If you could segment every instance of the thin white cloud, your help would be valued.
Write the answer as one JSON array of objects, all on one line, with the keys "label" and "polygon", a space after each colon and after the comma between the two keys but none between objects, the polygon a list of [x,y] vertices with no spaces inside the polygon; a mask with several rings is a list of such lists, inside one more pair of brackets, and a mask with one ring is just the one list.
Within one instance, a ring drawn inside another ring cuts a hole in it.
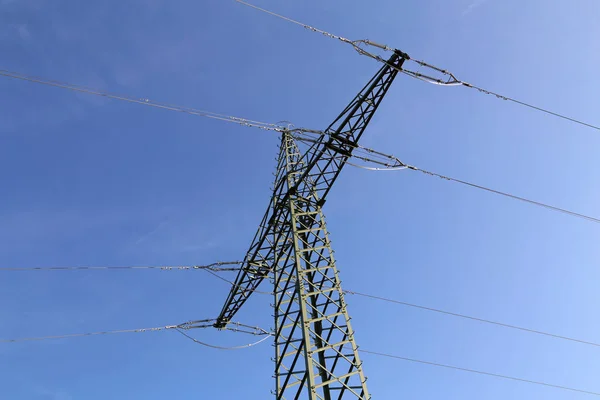
[{"label": "thin white cloud", "polygon": [[28,24],[20,24],[19,26],[18,24],[17,30],[19,37],[23,40],[28,40],[31,38],[31,34],[27,25]]},{"label": "thin white cloud", "polygon": [[51,400],[73,400],[73,397],[65,391],[59,389],[59,390],[52,389],[45,387],[38,387],[33,390],[39,396],[43,396]]},{"label": "thin white cloud", "polygon": [[161,229],[171,222],[171,218],[164,220],[161,222],[155,227],[139,237],[135,243],[135,245],[138,245],[143,242],[156,233]]},{"label": "thin white cloud", "polygon": [[462,15],[463,17],[467,15],[477,8],[479,7],[488,1],[489,0],[474,0],[462,11]]}]

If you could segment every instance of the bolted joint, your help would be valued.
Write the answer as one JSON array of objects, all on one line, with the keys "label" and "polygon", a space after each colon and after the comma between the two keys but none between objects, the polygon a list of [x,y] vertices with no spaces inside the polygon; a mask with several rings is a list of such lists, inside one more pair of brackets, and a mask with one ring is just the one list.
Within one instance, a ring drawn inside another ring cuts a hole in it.
[{"label": "bolted joint", "polygon": [[227,325],[229,322],[228,320],[224,319],[217,319],[217,321],[212,326],[218,329],[224,329]]},{"label": "bolted joint", "polygon": [[410,60],[411,59],[409,55],[406,53],[398,49],[394,49],[393,52],[402,58],[406,60]]}]

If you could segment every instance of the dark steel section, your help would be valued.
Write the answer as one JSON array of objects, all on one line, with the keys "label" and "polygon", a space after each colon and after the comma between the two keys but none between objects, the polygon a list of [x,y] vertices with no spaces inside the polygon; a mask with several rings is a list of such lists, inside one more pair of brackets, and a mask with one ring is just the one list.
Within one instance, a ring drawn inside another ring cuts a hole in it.
[{"label": "dark steel section", "polygon": [[287,187],[286,172],[281,164],[286,160],[280,158],[276,176],[273,196],[236,279],[236,284],[229,293],[224,306],[215,324],[216,328],[223,328],[231,319],[268,274],[273,270],[275,263],[289,248],[292,237],[290,222],[289,196],[298,192],[299,186],[310,180],[316,194],[310,201],[316,201],[322,206],[330,189],[353,150],[405,60],[395,52],[386,63],[327,129],[325,133],[303,156],[302,170],[295,171],[300,175],[293,187]]}]

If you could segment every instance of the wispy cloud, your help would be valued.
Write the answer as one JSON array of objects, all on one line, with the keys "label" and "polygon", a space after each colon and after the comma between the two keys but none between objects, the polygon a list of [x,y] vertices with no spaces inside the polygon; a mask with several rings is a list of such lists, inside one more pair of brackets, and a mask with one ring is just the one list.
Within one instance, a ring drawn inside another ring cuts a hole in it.
[{"label": "wispy cloud", "polygon": [[471,13],[472,11],[481,6],[489,0],[473,0],[464,10],[463,8],[462,15],[463,17]]},{"label": "wispy cloud", "polygon": [[219,218],[219,223],[225,228],[216,230],[207,228],[206,226],[214,226],[216,221],[211,219],[207,221],[206,217],[199,216],[190,205],[185,204],[175,209],[167,209],[155,210],[152,215],[162,214],[162,217],[154,219],[154,224],[150,223],[152,218],[147,219],[144,223],[137,226],[145,226],[145,230],[140,230],[137,236],[132,237],[125,246],[129,253],[136,254],[141,252],[145,254],[151,253],[156,256],[178,254],[184,256],[191,255],[198,255],[202,253],[219,247],[224,243],[226,232],[232,232],[236,223],[230,215]]},{"label": "wispy cloud", "polygon": [[126,209],[70,210],[47,210],[33,206],[31,210],[27,211],[21,210],[8,210],[0,216],[0,243],[4,243],[0,251],[0,256],[26,251],[32,248],[49,248],[89,237],[93,234],[105,234],[113,229],[117,233],[120,226],[137,223],[147,217],[141,212],[136,213]]},{"label": "wispy cloud", "polygon": [[34,389],[35,393],[45,399],[52,400],[71,400],[74,398],[69,394],[62,390],[54,390],[47,388],[43,387],[39,387]]},{"label": "wispy cloud", "polygon": [[[11,23],[5,24],[0,28],[0,40],[8,42],[15,42],[19,40],[24,41],[29,41],[32,37],[29,25],[24,23]],[[3,4],[0,4],[0,8],[4,6]]]},{"label": "wispy cloud", "polygon": [[31,34],[30,32],[27,24],[19,24],[17,27],[17,31],[19,35],[22,40],[28,40],[31,38]]},{"label": "wispy cloud", "polygon": [[131,250],[133,250],[133,246],[140,247],[140,250],[146,251],[150,251],[155,254],[163,254],[186,253],[202,252],[219,246],[221,242],[220,238],[216,238],[211,235],[210,231],[202,228],[194,219],[188,216],[177,218],[172,217],[163,221],[146,233],[140,236],[133,244]]},{"label": "wispy cloud", "polygon": [[170,223],[171,219],[172,218],[167,218],[159,223],[156,227],[143,234],[135,241],[135,245],[138,245],[145,241],[153,235],[155,234],[163,228],[168,224]]}]

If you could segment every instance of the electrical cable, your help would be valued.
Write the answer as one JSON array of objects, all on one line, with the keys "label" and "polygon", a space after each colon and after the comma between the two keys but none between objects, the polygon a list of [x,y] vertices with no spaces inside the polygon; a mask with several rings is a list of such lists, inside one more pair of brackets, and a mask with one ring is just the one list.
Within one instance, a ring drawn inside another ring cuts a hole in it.
[{"label": "electrical cable", "polygon": [[[369,294],[347,289],[343,289],[344,293],[373,299],[433,312],[489,324],[536,334],[598,347],[600,347],[600,343],[593,342],[537,330],[491,320],[434,308]],[[155,267],[150,268],[189,270],[196,270],[201,269],[206,271],[215,277],[227,283],[232,286],[239,286],[234,282],[219,275],[215,272],[235,271],[239,271],[239,268],[219,268],[213,266],[233,264],[242,264],[236,261],[234,262],[219,262],[210,264],[206,266]],[[228,329],[234,331],[247,333],[262,332],[260,328],[245,326],[252,329],[252,331],[246,331],[239,329],[239,327],[244,325],[231,321],[228,325]],[[92,270],[109,269],[115,268],[120,269],[126,269],[130,267],[93,267]],[[0,268],[0,270],[30,270],[30,268]],[[254,290],[254,292],[265,295],[271,295],[274,293],[264,291]],[[57,269],[66,270],[80,269],[79,267],[60,267]],[[102,332],[97,333],[79,334],[74,336],[82,336],[98,334],[102,334]],[[33,268],[33,270],[49,270],[53,268]],[[141,269],[144,267],[132,267],[132,269]],[[232,326],[237,326],[238,328],[232,328]],[[155,328],[146,328],[148,330]],[[206,322],[211,320],[203,320]]]},{"label": "electrical cable", "polygon": [[593,129],[600,130],[600,127],[574,118],[545,109],[528,103],[493,92],[476,86],[465,82],[461,82],[462,85],[469,88],[472,88],[482,93],[491,95],[503,100],[509,101],[550,115],[563,119],[567,120],[571,122],[585,126]]},{"label": "electrical cable", "polygon": [[[153,332],[167,330],[176,330],[182,334],[182,330],[212,328],[216,319],[204,319],[185,322],[177,325],[169,325],[158,327],[132,329],[116,330],[82,333],[59,335],[36,337],[19,338],[9,339],[0,339],[0,343],[9,343],[31,341],[37,341],[80,337],[89,336],[125,333],[132,333]],[[230,322],[234,327],[227,326],[220,330],[227,330],[239,333],[244,333],[259,336],[266,335],[268,338],[271,334],[267,331],[261,328],[243,324],[238,322]],[[216,348],[220,347],[201,343],[207,346]],[[249,330],[241,329],[239,327],[249,328]],[[242,348],[247,346],[239,346]]]},{"label": "electrical cable", "polygon": [[406,302],[369,294],[358,292],[351,290],[343,290],[343,292],[347,294],[360,296],[373,299],[424,310],[475,321],[504,327],[508,328],[550,337],[563,340],[575,342],[582,344],[600,347],[600,343],[596,343],[565,336],[527,328],[501,322],[471,316],[439,309],[428,307]]},{"label": "electrical cable", "polygon": [[[249,344],[237,346],[228,347],[213,345],[194,338],[182,331],[194,328],[207,328],[213,325],[207,324],[203,326],[188,326],[188,323],[177,325],[169,325],[160,327],[120,330],[106,331],[41,337],[37,337],[14,339],[0,339],[0,343],[5,342],[12,342],[35,341],[52,339],[69,338],[97,335],[104,335],[122,333],[136,333],[167,330],[175,330],[187,338],[200,345],[211,348],[221,350],[234,350],[247,348],[255,346],[269,339],[272,335],[265,330],[260,328],[259,329],[264,332],[264,337],[257,341]],[[600,393],[588,391],[570,387],[515,377],[449,365],[410,358],[374,351],[359,349],[362,353],[385,357],[423,364],[451,369],[483,375],[532,384],[593,395],[600,396]],[[214,320],[202,320],[201,322]]]},{"label": "electrical cable", "polygon": [[[488,90],[458,79],[450,72],[420,60],[412,59],[407,54],[383,44],[376,43],[367,39],[359,40],[351,40],[328,32],[303,23],[246,2],[241,0],[236,0],[237,2],[276,17],[303,27],[304,28],[350,45],[360,54],[386,64],[402,73],[414,78],[433,84],[447,86],[462,86],[467,88],[474,89],[482,93],[494,96],[499,99],[508,101],[578,124],[600,131],[600,126],[595,125],[540,107],[506,96]],[[367,46],[375,47],[385,51],[396,52],[400,53],[408,62],[413,62],[423,67],[428,68],[440,74],[446,78],[445,80],[391,65],[383,58],[364,49],[362,45]]]},{"label": "electrical cable", "polygon": [[[236,283],[232,281],[222,277],[217,274],[209,269],[207,269],[203,270],[209,273],[215,277],[225,282],[226,282],[232,286],[238,288],[242,288],[242,286],[237,284]],[[257,293],[262,294],[271,295],[274,293],[270,292],[260,291],[256,289],[253,290],[245,289],[247,292],[252,293]]]},{"label": "electrical cable", "polygon": [[[462,180],[426,170],[404,163],[396,157],[392,155],[386,155],[383,153],[363,147],[359,147],[367,151],[376,153],[389,159],[389,163],[379,162],[387,168],[375,168],[359,166],[352,163],[348,163],[352,166],[370,170],[381,171],[397,170],[406,169],[420,172],[427,175],[458,183],[495,194],[524,202],[533,205],[545,208],[549,210],[559,212],[571,216],[583,219],[596,223],[600,223],[600,219],[595,217],[579,213],[522,197],[490,188],[485,186],[479,185]],[[358,157],[367,161],[378,162],[365,157]]]},{"label": "electrical cable", "polygon": [[220,266],[225,265],[239,265],[243,263],[240,261],[233,261],[231,262],[218,262],[202,266],[201,265],[193,266],[74,266],[52,267],[0,267],[0,271],[44,271],[67,270],[117,270],[140,269],[180,270],[194,270],[203,269],[220,272],[225,271],[237,271],[240,269],[233,267],[229,268]]},{"label": "electrical cable", "polygon": [[272,336],[269,334],[257,341],[249,344],[237,346],[226,347],[208,344],[208,343],[198,340],[178,329],[174,329],[178,332],[187,338],[200,345],[211,348],[221,350],[235,350],[247,348],[255,346],[263,342]]},{"label": "electrical cable", "polygon": [[[285,130],[299,134],[314,134],[321,135],[322,131],[302,128],[297,128],[289,129],[286,127],[279,127],[274,124],[270,124],[261,122],[213,113],[206,111],[180,108],[179,106],[170,106],[165,104],[150,102],[148,99],[142,100],[124,96],[114,95],[108,93],[54,81],[46,81],[41,79],[0,70],[0,75],[63,88],[131,102],[141,104],[208,117],[230,122],[238,123],[243,125],[281,132]],[[406,166],[406,168],[422,172],[426,174],[437,176],[443,179],[453,181],[501,195],[560,212],[589,220],[593,222],[600,223],[600,219],[581,214],[557,207],[552,206],[481,186],[420,169],[413,166]],[[386,165],[387,168],[376,168],[359,166],[352,163],[350,165],[360,168],[379,171],[382,170],[396,170],[403,169],[404,165],[398,165],[391,167]],[[357,158],[381,164],[378,160],[368,159],[360,156],[356,156]],[[299,140],[303,140],[301,136],[298,136]],[[373,152],[380,155],[384,153]],[[87,268],[78,269],[92,269],[91,267]],[[236,0],[242,3],[247,4],[239,0]],[[57,267],[54,269],[61,269]]]},{"label": "electrical cable", "polygon": [[[556,334],[528,328],[522,327],[515,325],[486,319],[453,312],[434,308],[415,304],[392,299],[347,289],[341,290],[346,294],[354,295],[411,307],[419,309],[471,320],[521,331],[545,336],[592,346],[600,347],[600,343],[593,342]],[[214,276],[228,283],[232,286],[239,286],[232,281],[222,277],[215,273],[209,270],[206,270]],[[270,295],[274,294],[271,292],[254,291],[260,294]]]},{"label": "electrical cable", "polygon": [[347,164],[357,168],[374,171],[395,171],[404,169],[408,169],[407,168],[406,166],[398,167],[387,167],[383,168],[375,167],[369,167],[356,164],[352,163],[353,162],[346,161]]},{"label": "electrical cable", "polygon": [[303,27],[310,30],[314,32],[320,33],[328,37],[339,40],[345,42],[350,43],[350,40],[330,33],[311,26],[281,15],[241,0],[236,0],[237,2],[255,9],[287,21]]},{"label": "electrical cable", "polygon": [[54,80],[50,80],[5,70],[0,70],[0,76],[61,88],[77,92],[89,94],[123,101],[173,111],[234,123],[244,126],[257,128],[270,131],[282,132],[286,130],[293,132],[307,134],[314,134],[320,132],[311,129],[295,128],[291,129],[275,124],[258,121],[232,116],[191,108],[153,101],[147,98],[137,98],[129,96],[115,94],[95,89],[87,88],[82,86]]},{"label": "electrical cable", "polygon": [[428,175],[437,177],[446,180],[458,183],[478,189],[506,197],[524,202],[568,215],[584,219],[596,223],[600,223],[600,219],[568,210],[563,208],[557,207],[544,203],[532,200],[505,192],[500,191],[465,181],[418,168],[410,165],[405,166],[410,170],[418,171]]},{"label": "electrical cable", "polygon": [[158,331],[170,329],[174,329],[176,326],[174,325],[169,326],[146,328],[132,329],[120,330],[104,331],[72,334],[60,335],[37,337],[20,338],[10,339],[0,339],[0,343],[6,343],[30,341],[38,341],[54,339],[72,338],[77,337],[100,335],[104,335],[122,333],[134,333],[145,332]]},{"label": "electrical cable", "polygon": [[383,353],[360,349],[359,351],[363,353],[407,361],[422,364],[467,372],[499,378],[503,379],[516,381],[553,388],[587,394],[596,396],[600,396],[600,392],[595,392],[559,385],[552,384],[544,382],[526,379],[482,371],[433,362],[426,361]]}]

